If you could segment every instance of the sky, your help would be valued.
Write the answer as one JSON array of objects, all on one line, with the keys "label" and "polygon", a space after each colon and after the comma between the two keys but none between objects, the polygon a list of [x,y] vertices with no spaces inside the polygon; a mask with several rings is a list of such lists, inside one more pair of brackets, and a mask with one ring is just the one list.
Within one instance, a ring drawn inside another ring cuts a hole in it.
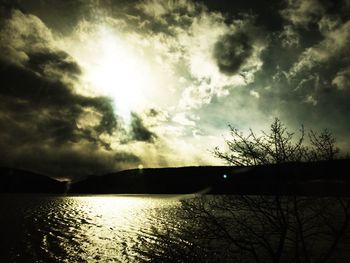
[{"label": "sky", "polygon": [[145,0],[137,1],[115,0],[22,0],[12,1],[0,0],[0,165],[32,170],[60,178],[77,178],[82,175],[103,173],[138,167],[156,167],[224,164],[210,153],[215,146],[223,147],[229,133],[228,124],[245,132],[250,128],[256,131],[267,129],[276,116],[291,130],[297,131],[302,124],[307,129],[321,130],[327,127],[336,136],[338,147],[346,151],[350,149],[350,83],[350,1],[285,0],[281,1],[235,1]]}]

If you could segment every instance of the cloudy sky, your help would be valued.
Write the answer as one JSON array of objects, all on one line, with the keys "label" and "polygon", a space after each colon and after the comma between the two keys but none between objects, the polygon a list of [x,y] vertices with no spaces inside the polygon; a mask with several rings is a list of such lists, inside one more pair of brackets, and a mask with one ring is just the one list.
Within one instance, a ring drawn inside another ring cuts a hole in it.
[{"label": "cloudy sky", "polygon": [[209,153],[214,147],[223,145],[229,124],[244,131],[250,128],[257,130],[266,129],[275,117],[279,117],[291,130],[297,130],[302,125],[316,130],[329,128],[338,139],[338,146],[345,150],[349,149],[350,107],[350,1],[303,0],[270,1],[267,6],[264,1],[233,1],[145,0],[139,1],[113,0],[34,0],[12,1],[0,0],[0,149],[0,165],[29,169],[60,177],[71,177],[136,167],[157,167],[186,165],[223,164]]}]

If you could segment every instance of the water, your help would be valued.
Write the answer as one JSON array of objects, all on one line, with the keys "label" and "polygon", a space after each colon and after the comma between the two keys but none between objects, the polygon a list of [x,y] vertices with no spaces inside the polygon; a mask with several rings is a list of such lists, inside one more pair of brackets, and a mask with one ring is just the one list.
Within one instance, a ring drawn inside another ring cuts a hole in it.
[{"label": "water", "polygon": [[0,200],[0,228],[1,254],[2,262],[131,262],[146,261],[150,259],[148,255],[143,252],[146,247],[157,239],[152,230],[155,226],[158,230],[164,227],[177,231],[176,216],[180,203],[177,199],[165,197],[143,196],[55,196],[33,195],[1,195]]},{"label": "water", "polygon": [[[296,262],[308,257],[315,262],[344,262],[343,258],[350,258],[350,198],[284,197],[249,196],[206,196],[181,202],[179,197],[161,196],[124,196],[120,195],[94,196],[4,195],[0,195],[0,262],[163,262],[254,262],[254,255],[258,254],[260,262],[271,262],[272,253],[279,252],[279,240],[283,240],[283,249],[280,262]],[[254,253],[240,248],[247,244],[254,244]],[[304,244],[299,241],[302,234],[304,238]]]}]

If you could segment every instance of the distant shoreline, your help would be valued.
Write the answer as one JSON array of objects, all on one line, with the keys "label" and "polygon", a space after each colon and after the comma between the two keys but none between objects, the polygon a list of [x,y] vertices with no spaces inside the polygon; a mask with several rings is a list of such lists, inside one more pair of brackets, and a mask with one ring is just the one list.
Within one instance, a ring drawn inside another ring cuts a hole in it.
[{"label": "distant shoreline", "polygon": [[46,176],[27,171],[8,168],[1,168],[0,178],[1,182],[0,193],[31,193],[77,195],[109,195],[128,196],[206,194],[280,195],[350,196],[350,176],[347,175],[346,170],[350,165],[350,159],[341,159],[343,160],[297,163],[290,163],[242,167],[220,166],[199,166],[168,168],[151,168],[127,170],[100,176],[90,176],[83,180],[73,183],[59,181]]}]

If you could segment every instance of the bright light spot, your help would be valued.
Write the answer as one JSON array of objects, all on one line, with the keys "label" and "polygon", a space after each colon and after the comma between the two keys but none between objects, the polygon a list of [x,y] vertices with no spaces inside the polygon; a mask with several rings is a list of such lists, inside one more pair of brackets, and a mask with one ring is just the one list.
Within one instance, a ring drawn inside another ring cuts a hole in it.
[{"label": "bright light spot", "polygon": [[228,177],[225,173],[223,176],[224,179],[227,179]]},{"label": "bright light spot", "polygon": [[117,113],[123,117],[127,122],[130,118],[130,112],[137,110],[145,105],[147,97],[155,83],[150,64],[140,51],[127,44],[122,35],[119,35],[115,32],[101,26],[97,32],[91,33],[91,37],[87,39],[85,43],[80,43],[72,52],[79,62],[84,71],[84,80],[98,93],[110,97],[114,100]]},{"label": "bright light spot", "polygon": [[139,164],[138,167],[138,169],[142,170],[144,168],[142,164]]},{"label": "bright light spot", "polygon": [[[107,227],[115,226],[116,229],[121,226],[125,227],[129,224],[134,227],[138,224],[137,220],[134,216],[134,211],[142,211],[146,207],[151,207],[157,205],[157,200],[150,198],[144,198],[121,196],[116,195],[114,196],[106,196],[100,195],[102,196],[71,197],[69,197],[77,206],[77,210],[87,210],[83,212],[85,212],[86,216],[90,217],[92,221],[95,221],[96,225],[101,225]],[[97,234],[92,232],[90,228],[92,238]],[[96,215],[101,215],[97,218]]]}]

